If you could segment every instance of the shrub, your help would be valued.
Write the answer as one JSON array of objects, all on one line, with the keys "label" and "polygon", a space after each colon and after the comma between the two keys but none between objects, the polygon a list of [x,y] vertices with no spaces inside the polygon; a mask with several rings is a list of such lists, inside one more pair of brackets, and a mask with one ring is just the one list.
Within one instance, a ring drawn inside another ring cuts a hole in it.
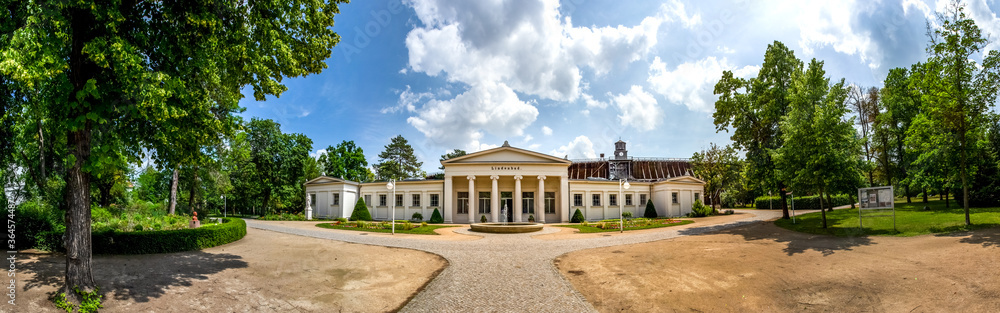
[{"label": "shrub", "polygon": [[299,213],[295,214],[283,212],[279,214],[269,214],[258,218],[259,220],[276,221],[304,221],[307,219],[303,213]]},{"label": "shrub", "polygon": [[[796,210],[819,210],[820,202],[818,196],[799,196],[794,198],[794,206]],[[756,208],[761,209],[765,209],[769,207],[769,199],[773,201],[772,203],[774,209],[781,209],[781,203],[780,196],[763,196],[755,199]],[[851,204],[851,198],[847,195],[832,195],[831,199],[833,203],[833,207],[847,205]],[[825,196],[823,200],[826,206],[831,207],[826,202]],[[791,205],[789,202],[789,209],[791,209]]]},{"label": "shrub", "polygon": [[120,232],[113,230],[99,232],[93,234],[93,254],[138,254],[167,253],[208,248],[232,242],[243,238],[246,233],[246,224],[242,219],[234,218],[224,218],[222,224],[218,225],[204,226],[200,228],[160,231]]},{"label": "shrub", "polygon": [[712,215],[715,211],[710,207],[702,204],[700,200],[696,200],[692,206],[692,210],[691,215],[693,217],[704,217]]},{"label": "shrub", "polygon": [[339,217],[339,218],[334,219],[339,222],[344,223],[348,221],[348,219],[343,217]]},{"label": "shrub", "polygon": [[426,221],[422,221],[420,225],[421,225],[421,227],[427,226],[428,224]]},{"label": "shrub", "polygon": [[721,197],[721,207],[726,208],[731,208],[736,207],[737,203],[737,198],[735,195],[736,191],[728,190],[721,194],[720,199]]},{"label": "shrub", "polygon": [[487,217],[486,219],[485,215],[481,215],[481,216],[480,222],[482,223],[486,223],[487,221]]},{"label": "shrub", "polygon": [[649,199],[646,204],[645,211],[643,216],[646,218],[654,218],[658,217],[655,207],[651,199]]},{"label": "shrub", "polygon": [[535,219],[533,215],[529,215],[528,221],[533,223],[534,221],[535,223]]},{"label": "shrub", "polygon": [[17,237],[15,242],[17,250],[36,248],[43,250],[54,251],[61,247],[61,239],[62,231],[59,231],[58,240],[50,243],[52,234],[46,234],[61,228],[63,231],[65,228],[60,221],[61,213],[45,203],[39,204],[34,201],[29,200],[21,204],[15,208],[14,220],[16,224]]},{"label": "shrub", "polygon": [[632,212],[628,211],[626,211],[622,213],[622,217],[628,219],[632,218],[633,216]]},{"label": "shrub", "polygon": [[576,209],[576,210],[572,217],[571,222],[574,223],[580,223],[586,220],[584,216],[580,210],[578,209]]},{"label": "shrub", "polygon": [[355,206],[350,218],[351,221],[371,221],[372,219],[370,212],[368,210],[363,198],[359,198]]},{"label": "shrub", "polygon": [[413,229],[413,225],[408,221],[404,221],[402,224],[403,228],[403,230],[408,231],[412,229]]},{"label": "shrub", "polygon": [[419,212],[414,212],[414,213],[411,218],[412,220],[417,221],[422,221],[423,219],[423,217],[421,213]]},{"label": "shrub", "polygon": [[438,208],[435,208],[433,212],[429,222],[435,224],[443,223],[444,221],[442,216]]}]

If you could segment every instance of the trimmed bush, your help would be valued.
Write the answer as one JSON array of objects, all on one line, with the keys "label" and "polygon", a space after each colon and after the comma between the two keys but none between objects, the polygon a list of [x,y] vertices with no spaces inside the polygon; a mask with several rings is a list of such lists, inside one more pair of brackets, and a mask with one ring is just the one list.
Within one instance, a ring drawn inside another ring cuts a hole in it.
[{"label": "trimmed bush", "polygon": [[[800,197],[794,197],[794,205],[796,210],[819,210],[820,202],[818,196],[802,196]],[[781,209],[781,201],[780,196],[763,196],[755,199],[755,207],[758,209],[767,209],[769,206],[768,202],[769,199],[773,200],[773,209]],[[833,207],[847,205],[851,204],[851,198],[847,195],[832,195],[831,199],[833,203]],[[791,203],[789,203],[789,209],[791,209]],[[824,203],[827,201],[824,197]],[[829,207],[829,204],[825,204]]]},{"label": "trimmed bush", "polygon": [[571,222],[574,223],[580,223],[586,221],[585,217],[579,209],[576,209],[576,210],[572,217]]},{"label": "trimmed bush", "polygon": [[413,212],[415,213],[411,216],[411,220],[420,221],[424,220],[423,219],[423,217],[421,213],[419,212]]},{"label": "trimmed bush", "polygon": [[632,218],[633,216],[632,212],[628,211],[626,211],[622,213],[622,217],[628,219]]},{"label": "trimmed bush", "polygon": [[655,207],[651,199],[649,199],[646,204],[645,211],[643,217],[648,218],[654,218],[658,217]]},{"label": "trimmed bush", "polygon": [[162,231],[118,232],[113,230],[94,233],[92,238],[93,242],[93,254],[142,254],[165,253],[204,249],[232,242],[243,238],[246,234],[246,224],[242,219],[234,218],[223,218],[223,223],[219,225],[207,224],[199,228]]},{"label": "trimmed bush", "polygon": [[534,223],[535,221],[535,219],[533,215],[529,215],[528,220],[530,222]]},{"label": "trimmed bush", "polygon": [[482,215],[480,221],[482,223],[486,223],[487,221],[487,219],[485,215]]},{"label": "trimmed bush", "polygon": [[359,198],[355,206],[350,218],[351,221],[373,221],[370,213],[368,210],[364,199],[359,197]]},{"label": "trimmed bush", "polygon": [[710,207],[702,204],[700,200],[696,200],[692,206],[692,210],[691,215],[693,217],[704,217],[712,215],[715,211]]},{"label": "trimmed bush", "polygon": [[442,216],[438,208],[435,208],[429,221],[430,223],[435,224],[443,223],[444,221]]}]

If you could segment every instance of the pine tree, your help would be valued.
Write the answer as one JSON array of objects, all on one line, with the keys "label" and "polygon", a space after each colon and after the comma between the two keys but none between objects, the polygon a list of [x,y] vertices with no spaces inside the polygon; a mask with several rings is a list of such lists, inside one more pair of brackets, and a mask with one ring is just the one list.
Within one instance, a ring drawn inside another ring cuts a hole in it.
[{"label": "pine tree", "polygon": [[419,162],[414,154],[413,149],[401,135],[397,135],[396,137],[392,138],[390,143],[385,146],[385,150],[379,154],[380,162],[375,165],[378,179],[383,180],[395,179],[397,180],[419,176],[421,173],[422,162]]},{"label": "pine tree", "polygon": [[649,199],[646,204],[645,208],[644,217],[647,218],[654,218],[658,217],[655,207],[651,199]]}]

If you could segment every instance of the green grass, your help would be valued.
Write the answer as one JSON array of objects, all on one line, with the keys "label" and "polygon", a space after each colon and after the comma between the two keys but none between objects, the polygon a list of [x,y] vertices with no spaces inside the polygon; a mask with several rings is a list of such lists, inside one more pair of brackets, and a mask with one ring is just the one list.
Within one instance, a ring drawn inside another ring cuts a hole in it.
[{"label": "green grass", "polygon": [[[441,228],[456,227],[452,225],[435,225],[419,226],[419,223],[414,224],[419,227],[416,227],[410,230],[403,230],[401,223],[396,222],[396,233],[426,235],[439,235],[433,230]],[[337,225],[333,223],[321,223],[316,225],[318,227],[332,229],[356,231],[386,233],[392,233],[391,229],[372,228],[368,228],[346,227],[342,225]]]},{"label": "green grass", "polygon": [[[568,225],[555,225],[558,227],[562,227],[578,229],[580,233],[590,233],[611,232],[615,232],[620,231],[616,228],[603,229],[589,225],[592,225],[596,224],[596,222],[588,222],[587,225],[580,224]],[[678,223],[664,224],[652,224],[644,226],[638,227],[626,227],[625,230],[626,231],[667,227],[683,225],[695,222],[691,220],[678,220]]]},{"label": "green grass", "polygon": [[[945,201],[932,200],[925,204],[919,199],[914,199],[913,203],[908,204],[903,200],[896,200],[896,227],[894,231],[891,217],[864,217],[865,226],[863,230],[859,228],[858,209],[842,209],[827,213],[828,229],[821,228],[821,212],[816,212],[797,216],[795,225],[791,220],[780,219],[775,222],[777,226],[787,229],[807,233],[840,236],[863,236],[867,235],[904,237],[931,234],[948,233],[1000,226],[1000,208],[970,208],[970,218],[973,226],[966,226],[964,222],[964,210],[952,199],[950,208],[945,208]],[[923,210],[925,205],[931,210]]]}]

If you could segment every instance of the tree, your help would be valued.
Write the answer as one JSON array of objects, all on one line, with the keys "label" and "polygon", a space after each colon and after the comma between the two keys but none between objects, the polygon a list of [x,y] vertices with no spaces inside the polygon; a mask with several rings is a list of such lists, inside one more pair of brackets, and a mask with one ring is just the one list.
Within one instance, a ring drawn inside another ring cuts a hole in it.
[{"label": "tree", "polygon": [[654,205],[651,198],[647,202],[645,206],[644,217],[647,218],[654,218],[658,217],[658,215]]},{"label": "tree", "polygon": [[[916,131],[926,133],[924,147],[937,146],[941,149],[927,149],[922,153],[942,153],[946,159],[954,160],[954,168],[961,186],[966,225],[971,225],[969,206],[970,173],[976,172],[976,162],[972,158],[981,152],[980,140],[984,137],[988,111],[995,101],[1000,79],[1000,53],[994,50],[981,54],[988,42],[972,19],[965,16],[963,4],[953,0],[944,13],[937,13],[941,26],[932,31],[928,26],[929,44],[926,51],[930,54],[922,86],[929,92],[922,94],[921,123],[913,126],[924,128]],[[974,58],[982,55],[982,64],[977,63]]]},{"label": "tree", "polygon": [[[245,2],[230,2],[199,6],[186,2],[83,1],[4,1],[5,15],[2,38],[0,72],[17,82],[14,93],[39,95],[30,105],[53,103],[47,117],[54,128],[65,129],[68,151],[64,199],[67,210],[65,243],[67,262],[64,291],[72,301],[79,301],[74,287],[90,293],[95,286],[91,269],[90,208],[90,184],[92,172],[117,154],[137,159],[144,149],[157,152],[157,158],[171,165],[182,164],[206,144],[219,141],[224,134],[234,129],[241,91],[250,84],[256,98],[263,101],[267,95],[280,95],[286,88],[280,83],[283,77],[296,77],[321,71],[339,37],[332,29],[339,0],[319,1],[286,0],[274,5],[255,5]],[[110,130],[122,139],[109,145],[93,143],[95,126],[111,124]],[[37,93],[43,85],[53,92]]]},{"label": "tree", "polygon": [[865,160],[864,168],[867,176],[869,186],[874,186],[874,179],[875,167],[873,163],[876,158],[875,147],[876,143],[873,142],[874,133],[873,126],[879,115],[879,101],[880,93],[877,87],[866,88],[858,86],[850,86],[847,98],[850,106],[857,116],[858,131],[860,136]]},{"label": "tree", "polygon": [[769,151],[781,148],[785,143],[778,123],[789,110],[789,101],[787,97],[792,80],[792,72],[801,71],[802,63],[783,43],[776,41],[767,48],[762,66],[756,78],[746,79],[737,77],[730,71],[724,71],[720,80],[715,86],[713,93],[720,96],[715,105],[716,111],[713,115],[717,132],[733,130],[732,138],[734,147],[744,150],[747,164],[746,176],[761,191],[778,189],[781,201],[784,220],[790,218],[787,205],[786,182],[776,179],[775,164]]},{"label": "tree", "polygon": [[420,168],[423,162],[419,162],[414,154],[413,149],[401,135],[397,135],[396,137],[392,138],[390,143],[385,146],[385,150],[379,154],[380,162],[375,165],[377,173],[378,179],[383,180],[395,179],[397,180],[419,176],[422,172]]},{"label": "tree", "polygon": [[713,208],[721,203],[721,194],[732,185],[740,183],[740,170],[742,170],[742,165],[737,154],[736,149],[731,146],[719,147],[715,143],[711,143],[709,149],[697,152],[693,155],[691,165],[695,175],[706,182],[705,189],[706,193],[711,197]]},{"label": "tree", "polygon": [[340,178],[357,182],[364,182],[369,181],[368,178],[370,171],[367,167],[368,163],[364,155],[362,148],[356,146],[353,141],[343,141],[335,147],[329,146],[326,153],[325,166],[326,175]]},{"label": "tree", "polygon": [[797,71],[794,76],[794,83],[790,91],[791,111],[780,122],[785,145],[773,151],[773,156],[778,167],[777,173],[798,192],[813,192],[819,194],[823,228],[827,227],[826,215],[823,204],[823,196],[840,183],[858,177],[858,158],[860,151],[858,139],[852,125],[853,121],[844,117],[848,110],[845,104],[847,93],[843,80],[831,86],[823,68],[823,62],[812,59],[806,71]]},{"label": "tree", "polygon": [[[586,219],[580,210],[581,209],[576,209],[571,219],[572,224],[573,223],[580,223],[586,221]],[[484,220],[485,219],[485,215],[483,215]]]},{"label": "tree", "polygon": [[363,198],[359,198],[351,214],[350,219],[352,221],[371,221],[372,219],[371,215],[367,208],[366,204]]},{"label": "tree", "polygon": [[278,209],[297,209],[304,206],[305,197],[302,184],[307,180],[305,170],[312,147],[312,140],[301,134],[285,134],[281,132],[279,124],[271,120],[265,120],[253,118],[248,125],[247,137],[250,147],[250,162],[254,164],[256,179],[262,183],[258,197],[267,214]]},{"label": "tree", "polygon": [[873,125],[877,163],[883,174],[887,185],[893,185],[897,182],[902,185],[908,202],[910,202],[910,195],[909,188],[913,180],[910,173],[910,167],[914,160],[911,146],[906,144],[910,127],[920,107],[920,91],[916,89],[922,79],[920,69],[924,66],[918,63],[912,66],[911,72],[904,68],[895,68],[890,70],[884,82],[884,86],[881,92],[881,112],[877,117]]},{"label": "tree", "polygon": [[437,224],[442,223],[444,222],[443,218],[438,208],[435,208],[429,221],[429,223]]},{"label": "tree", "polygon": [[[450,159],[455,158],[466,155],[467,153],[466,151],[459,149],[454,149],[453,151],[440,156],[440,161],[444,161]],[[443,165],[439,167],[439,169],[444,170],[444,166]]]}]

